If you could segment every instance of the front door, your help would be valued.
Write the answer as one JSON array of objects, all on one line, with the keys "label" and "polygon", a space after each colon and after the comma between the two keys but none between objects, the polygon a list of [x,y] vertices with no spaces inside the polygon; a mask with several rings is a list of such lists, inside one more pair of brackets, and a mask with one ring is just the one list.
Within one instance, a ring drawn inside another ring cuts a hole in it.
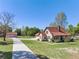
[{"label": "front door", "polygon": [[60,42],[64,42],[64,40],[63,36],[60,36]]}]

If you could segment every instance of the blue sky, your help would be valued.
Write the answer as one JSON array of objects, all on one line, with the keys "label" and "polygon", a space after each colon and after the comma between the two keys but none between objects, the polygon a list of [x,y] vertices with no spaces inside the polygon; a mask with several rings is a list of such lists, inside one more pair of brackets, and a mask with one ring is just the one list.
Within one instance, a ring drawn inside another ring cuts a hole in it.
[{"label": "blue sky", "polygon": [[2,12],[6,11],[11,13],[15,15],[15,19],[14,19],[17,26],[16,27],[28,26],[32,27],[35,26],[39,28],[44,28],[49,25],[49,24],[55,20],[55,15],[56,17],[57,13],[62,12],[62,11],[66,14],[68,23],[71,24],[76,25],[79,21],[79,0],[0,0],[0,12]]}]

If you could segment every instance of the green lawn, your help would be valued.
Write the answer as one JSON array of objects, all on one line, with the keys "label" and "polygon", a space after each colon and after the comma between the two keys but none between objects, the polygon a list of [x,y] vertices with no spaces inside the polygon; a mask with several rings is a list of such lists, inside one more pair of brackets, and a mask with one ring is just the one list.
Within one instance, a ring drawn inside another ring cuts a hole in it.
[{"label": "green lawn", "polygon": [[13,41],[10,39],[5,39],[7,40],[7,44],[4,43],[3,38],[0,38],[0,52],[2,52],[4,57],[4,59],[11,59],[12,57],[12,45]]},{"label": "green lawn", "polygon": [[[70,59],[71,54],[66,51],[63,49],[60,48],[79,48],[79,41],[73,42],[67,42],[60,44],[61,43],[58,44],[45,42],[41,42],[32,40],[22,40],[34,53],[42,59],[44,58],[44,59],[48,58],[46,59]],[[78,57],[78,59],[79,59],[79,58]]]},{"label": "green lawn", "polygon": [[17,36],[17,38],[33,38],[33,36]]}]

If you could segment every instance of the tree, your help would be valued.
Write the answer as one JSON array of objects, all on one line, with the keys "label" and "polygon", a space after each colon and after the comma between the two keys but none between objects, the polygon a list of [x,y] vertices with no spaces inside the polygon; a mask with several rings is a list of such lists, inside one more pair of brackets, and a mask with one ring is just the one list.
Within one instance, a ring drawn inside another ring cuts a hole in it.
[{"label": "tree", "polygon": [[79,23],[78,23],[75,29],[75,33],[78,34],[79,32]]},{"label": "tree", "polygon": [[56,21],[55,21],[57,26],[60,27],[61,27],[65,28],[67,24],[67,18],[64,12],[59,12],[61,13],[58,13],[56,17]]},{"label": "tree", "polygon": [[[64,12],[59,12],[61,13],[58,13],[56,17],[55,22],[57,26],[59,31],[60,31],[60,29],[62,26],[65,30],[67,23],[67,18]],[[60,36],[60,41],[63,42],[64,40],[62,36]]]},{"label": "tree", "polygon": [[0,26],[2,30],[4,39],[5,42],[6,40],[6,33],[10,30],[8,30],[10,26],[12,29],[13,25],[13,21],[14,15],[7,12],[2,12],[0,15]]},{"label": "tree", "polygon": [[21,30],[22,29],[18,28],[14,31],[18,33],[16,34],[19,36],[21,36]]},{"label": "tree", "polygon": [[50,23],[49,26],[50,27],[57,27],[57,25],[55,21],[54,23]]},{"label": "tree", "polygon": [[24,36],[33,36],[37,33],[40,32],[40,29],[35,27],[31,27],[25,26],[27,27],[22,27],[21,31],[21,35]]},{"label": "tree", "polygon": [[68,32],[72,34],[70,35],[74,35],[75,33],[75,29],[73,25],[69,25],[68,28]]},{"label": "tree", "polygon": [[25,27],[23,26],[22,25],[21,34],[23,36],[27,35],[26,34],[25,31]]},{"label": "tree", "polygon": [[27,36],[33,36],[37,33],[40,32],[40,29],[39,29],[35,27],[31,28],[30,27],[28,31],[27,32]]},{"label": "tree", "polygon": [[29,31],[29,27],[27,25],[24,30],[26,37],[28,35],[27,32]]},{"label": "tree", "polygon": [[12,32],[12,27],[8,27],[7,31],[8,29],[8,32]]}]

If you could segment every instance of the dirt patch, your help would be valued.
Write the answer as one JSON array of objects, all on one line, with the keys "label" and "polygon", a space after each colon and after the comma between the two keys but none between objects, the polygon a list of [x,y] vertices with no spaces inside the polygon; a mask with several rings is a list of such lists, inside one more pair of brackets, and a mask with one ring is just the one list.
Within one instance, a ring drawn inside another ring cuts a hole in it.
[{"label": "dirt patch", "polygon": [[79,53],[72,53],[69,59],[79,59]]},{"label": "dirt patch", "polygon": [[79,53],[79,49],[77,48],[69,48],[65,50],[71,54],[75,54]]},{"label": "dirt patch", "polygon": [[79,49],[77,48],[60,48],[60,50],[64,50],[70,54],[70,57],[67,59],[79,59]]},{"label": "dirt patch", "polygon": [[59,48],[59,50],[64,50],[69,53],[71,54],[74,53],[79,53],[79,49],[77,48]]},{"label": "dirt patch", "polygon": [[69,59],[79,59],[79,49],[77,48],[72,48],[65,50],[70,53],[70,55]]}]

